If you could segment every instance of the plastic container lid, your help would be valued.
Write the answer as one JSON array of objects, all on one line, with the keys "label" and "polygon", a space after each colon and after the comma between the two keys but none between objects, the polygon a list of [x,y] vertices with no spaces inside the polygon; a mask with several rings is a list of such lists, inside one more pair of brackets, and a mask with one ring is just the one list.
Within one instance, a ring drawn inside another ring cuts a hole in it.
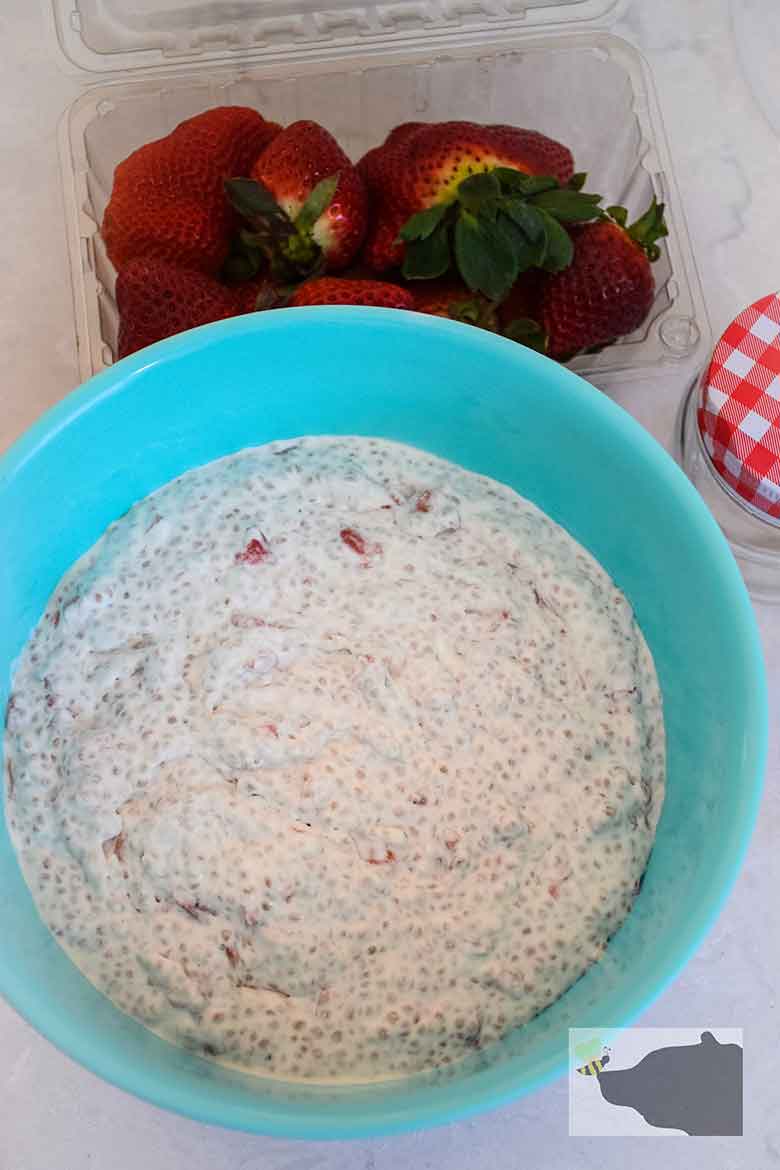
[{"label": "plastic container lid", "polygon": [[427,44],[466,32],[470,34],[511,29],[531,32],[542,27],[569,25],[579,27],[602,19],[616,4],[617,0],[262,0],[234,0],[230,3],[197,0],[51,0],[57,35],[62,52],[74,65],[91,72],[118,74],[131,70],[178,66],[191,61],[205,62],[283,58],[296,53],[327,55],[348,49],[379,50],[400,46],[422,36]]},{"label": "plastic container lid", "polygon": [[703,444],[716,472],[742,503],[764,518],[780,525],[780,294],[772,293],[749,306],[729,325],[714,350],[712,361],[702,380],[697,417]]}]

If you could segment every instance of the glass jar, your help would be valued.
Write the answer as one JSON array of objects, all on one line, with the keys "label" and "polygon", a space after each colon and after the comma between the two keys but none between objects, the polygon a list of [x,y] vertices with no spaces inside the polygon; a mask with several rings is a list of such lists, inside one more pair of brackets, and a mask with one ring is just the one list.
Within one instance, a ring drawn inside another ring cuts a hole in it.
[{"label": "glass jar", "polygon": [[723,478],[716,469],[705,446],[699,426],[698,415],[701,382],[698,378],[690,388],[683,404],[679,430],[680,453],[682,466],[710,509],[728,540],[739,566],[751,597],[757,602],[780,603],[780,519],[774,519],[742,498]]}]

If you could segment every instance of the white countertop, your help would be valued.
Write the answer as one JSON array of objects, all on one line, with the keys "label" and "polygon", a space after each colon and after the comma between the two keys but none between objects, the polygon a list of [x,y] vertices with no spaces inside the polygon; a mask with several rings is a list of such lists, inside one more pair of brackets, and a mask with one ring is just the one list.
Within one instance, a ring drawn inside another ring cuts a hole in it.
[{"label": "white countertop", "polygon": [[[780,968],[780,918],[768,925],[780,884],[780,755],[773,725],[765,800],[746,864],[717,926],[678,980],[641,1019],[646,1025],[740,1027],[744,1028],[745,1132],[744,1138],[666,1141],[662,1148],[646,1139],[572,1139],[567,1136],[567,1090],[565,1081],[482,1118],[426,1133],[353,1144],[290,1144],[212,1129],[163,1113],[105,1084],[67,1060],[0,1002],[0,1170],[81,1170],[89,1166],[126,1170],[366,1170],[517,1170],[559,1170],[668,1167],[765,1170],[780,1166],[780,1028],[776,992]],[[780,27],[774,0],[621,0],[615,31],[642,49],[653,68],[714,334],[755,298],[780,287],[780,87],[776,82]],[[5,0],[0,12],[0,349],[5,358],[0,397],[0,450],[78,381],[56,138],[57,119],[79,92],[79,81],[57,58],[44,8],[22,0]],[[780,713],[780,607],[757,610],[767,658],[772,725]],[[651,398],[639,416],[652,416]],[[660,392],[650,383],[646,395]]]}]

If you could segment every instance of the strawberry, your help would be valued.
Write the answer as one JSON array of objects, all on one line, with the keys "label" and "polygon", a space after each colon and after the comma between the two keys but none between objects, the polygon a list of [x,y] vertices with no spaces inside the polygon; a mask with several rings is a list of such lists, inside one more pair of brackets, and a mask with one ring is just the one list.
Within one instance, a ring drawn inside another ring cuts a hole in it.
[{"label": "strawberry", "polygon": [[547,278],[542,297],[541,321],[549,337],[549,354],[559,360],[566,360],[581,351],[608,344],[638,328],[646,317],[653,302],[656,287],[650,264],[661,254],[656,241],[668,234],[663,215],[664,206],[653,201],[644,215],[628,228],[625,208],[608,207],[608,217],[575,230],[573,263],[566,270]]},{"label": "strawberry", "polygon": [[[116,299],[120,320],[117,357],[121,358],[157,341],[190,328],[246,312],[252,307],[248,285],[233,290],[200,271],[180,267],[162,260],[140,258],[130,261],[119,273],[116,283]],[[257,288],[250,291],[257,297]]]},{"label": "strawberry", "polygon": [[367,206],[363,180],[335,139],[322,127],[313,121],[297,121],[281,132],[257,159],[248,179],[227,183],[228,193],[238,211],[250,222],[253,230],[241,234],[248,260],[259,265],[263,258],[270,261],[272,273],[279,279],[293,280],[320,270],[337,271],[348,266],[361,246],[367,225]]},{"label": "strawberry", "polygon": [[541,321],[541,298],[545,277],[540,269],[533,268],[523,272],[498,307],[498,319],[502,331],[510,325],[514,320],[526,318]]},{"label": "strawberry", "polygon": [[572,157],[567,148],[537,132],[501,125],[485,126],[466,121],[428,124],[408,123],[394,129],[382,146],[368,152],[357,165],[366,182],[372,207],[372,226],[365,245],[364,256],[374,271],[381,272],[400,263],[405,249],[398,239],[399,233],[410,216],[440,204],[451,204],[456,198],[461,182],[470,176],[500,168],[510,168],[526,174],[551,176],[561,185],[568,183],[573,173]]},{"label": "strawberry", "polygon": [[446,278],[422,282],[415,296],[415,310],[426,314],[446,317],[467,324],[475,325],[493,332],[501,332],[504,336],[542,352],[546,351],[546,338],[540,325],[530,315],[539,298],[533,287],[539,283],[536,273],[526,273],[512,290],[506,300],[498,305],[481,294],[472,292],[463,282]]},{"label": "strawberry", "polygon": [[[383,202],[391,198],[390,185],[392,181],[392,163],[395,153],[393,149],[411,139],[417,132],[425,127],[426,123],[416,122],[408,122],[400,125],[391,130],[383,144],[367,152],[356,165],[364,180],[368,196],[370,213],[369,219],[372,223],[374,219],[374,211],[380,209]],[[397,231],[393,231],[393,237],[388,244],[391,248]],[[390,160],[389,169],[386,163]],[[373,248],[378,248],[375,242]]]},{"label": "strawberry", "polygon": [[414,299],[408,291],[391,283],[372,280],[348,279],[333,277],[320,277],[305,282],[295,293],[289,302],[289,306],[326,305],[355,305],[404,309],[414,309]]},{"label": "strawberry", "polygon": [[102,235],[109,258],[118,270],[135,258],[162,260],[216,275],[228,252],[229,241],[238,221],[224,194],[223,183],[227,177],[248,173],[260,153],[281,129],[277,124],[265,121],[259,113],[246,107],[218,107],[182,122],[169,135],[140,147],[116,167],[112,193],[102,222]]},{"label": "strawberry", "polygon": [[461,281],[449,278],[421,282],[420,286],[414,293],[414,308],[421,313],[443,317],[495,330],[497,325],[495,307],[491,301],[479,294],[475,294]]},{"label": "strawberry", "polygon": [[275,307],[281,307],[286,301],[285,291],[278,288],[267,276],[263,275],[230,287],[233,297],[237,315]]}]

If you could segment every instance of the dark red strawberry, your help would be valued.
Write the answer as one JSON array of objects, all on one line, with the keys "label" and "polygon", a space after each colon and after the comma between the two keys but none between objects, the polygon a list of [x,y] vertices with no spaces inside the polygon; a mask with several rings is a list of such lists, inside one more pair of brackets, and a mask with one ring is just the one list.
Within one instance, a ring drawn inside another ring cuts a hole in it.
[{"label": "dark red strawberry", "polygon": [[313,121],[298,121],[282,131],[256,161],[249,179],[229,182],[228,192],[235,206],[251,225],[251,230],[244,233],[243,242],[250,249],[255,248],[271,265],[272,272],[280,279],[291,280],[315,271],[338,271],[348,266],[361,246],[367,226],[366,195],[362,178],[331,134]]},{"label": "dark red strawberry", "polygon": [[[395,208],[396,199],[393,193],[395,160],[397,153],[395,149],[413,137],[420,130],[427,126],[424,122],[407,122],[392,129],[383,144],[367,152],[356,165],[364,180],[368,201],[370,227],[362,258],[367,267],[373,272],[380,272],[399,265],[403,258],[403,243],[397,239],[399,226],[408,218],[399,199]],[[392,206],[396,214],[389,214]]]},{"label": "dark red strawberry", "polygon": [[464,323],[473,324],[495,331],[497,324],[495,305],[480,294],[473,293],[463,282],[453,278],[442,278],[437,280],[423,281],[414,291],[414,306],[416,311],[429,315],[444,317]]},{"label": "dark red strawberry", "polygon": [[371,280],[348,279],[335,277],[321,277],[307,281],[299,287],[289,302],[289,306],[328,305],[354,305],[402,309],[406,310],[414,308],[414,300],[411,293],[397,285],[386,282]]},{"label": "dark red strawberry", "polygon": [[268,276],[260,276],[230,287],[236,308],[236,313],[241,314],[283,306],[287,299],[287,291],[279,289]]},{"label": "dark red strawberry", "polygon": [[[116,299],[120,322],[118,344],[118,358],[123,357],[164,338],[194,327],[249,311],[250,303],[244,287],[240,290],[228,288],[204,273],[153,259],[136,259],[128,263],[117,276]],[[258,290],[252,289],[256,299]]]},{"label": "dark red strawberry", "polygon": [[498,305],[481,294],[472,292],[462,281],[448,278],[420,282],[414,294],[416,310],[425,314],[445,317],[462,323],[475,325],[493,332],[499,332],[510,339],[542,352],[546,350],[546,338],[537,319],[540,293],[540,274],[534,271],[523,274],[506,299]]},{"label": "dark red strawberry", "polygon": [[650,262],[659,256],[657,241],[668,233],[663,216],[664,206],[653,200],[645,214],[628,228],[625,208],[608,208],[609,217],[574,231],[574,258],[569,268],[546,279],[542,300],[541,320],[549,338],[549,355],[560,360],[566,360],[581,351],[608,344],[638,328],[646,318],[654,300],[655,284]]},{"label": "dark red strawberry", "polygon": [[403,246],[396,242],[401,229],[410,217],[437,204],[453,202],[462,181],[470,176],[500,168],[510,168],[526,174],[550,176],[563,186],[573,175],[573,159],[567,148],[537,132],[501,125],[487,126],[469,122],[448,122],[427,124],[407,123],[392,132],[384,144],[365,155],[358,166],[366,181],[372,206],[372,224],[364,249],[365,258],[376,272],[398,265],[403,257]]},{"label": "dark red strawberry", "polygon": [[504,329],[517,319],[533,319],[541,322],[541,299],[546,275],[539,269],[533,268],[522,273],[498,308],[498,316],[500,327]]},{"label": "dark red strawberry", "polygon": [[186,120],[163,138],[142,146],[116,167],[112,192],[101,229],[109,258],[118,270],[137,257],[161,260],[216,275],[228,252],[230,238],[239,222],[224,193],[224,179],[249,172],[259,154],[281,129],[277,124],[265,121],[255,110],[244,107],[218,107]]}]

